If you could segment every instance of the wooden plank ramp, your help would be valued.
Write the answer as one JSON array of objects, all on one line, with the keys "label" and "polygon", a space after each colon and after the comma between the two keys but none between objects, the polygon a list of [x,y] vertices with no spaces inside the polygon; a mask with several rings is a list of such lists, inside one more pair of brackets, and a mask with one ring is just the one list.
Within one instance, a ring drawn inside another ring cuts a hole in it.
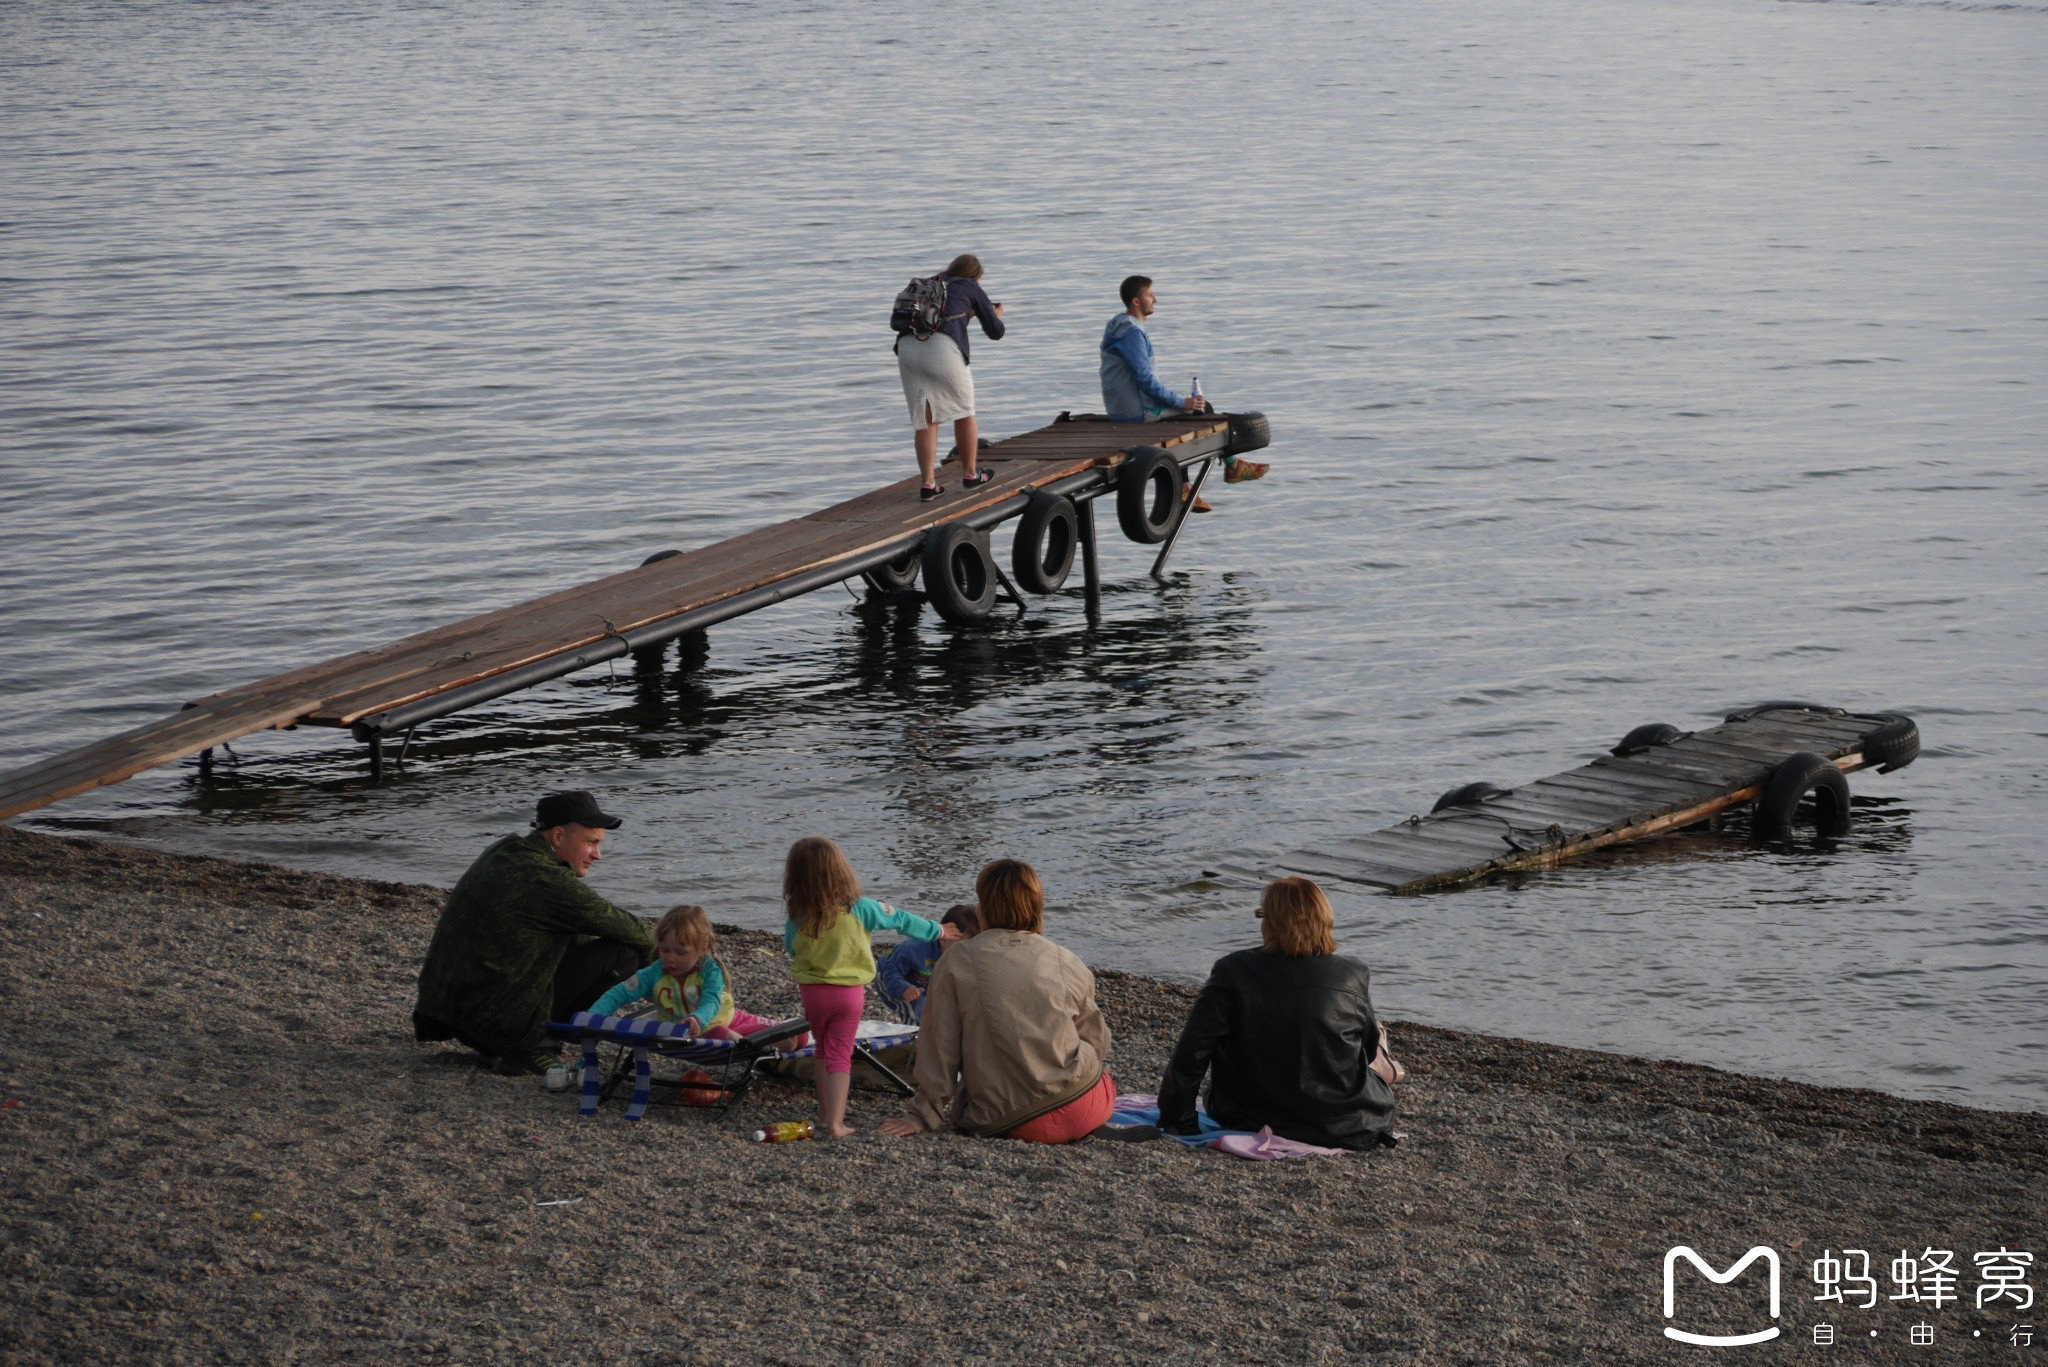
[{"label": "wooden plank ramp", "polygon": [[[1632,753],[1612,754],[1468,805],[1449,807],[1373,833],[1285,856],[1279,863],[1289,873],[1358,883],[1405,895],[1452,887],[1504,873],[1552,867],[1588,852],[1680,829],[1759,798],[1775,766],[1800,751],[1821,755],[1846,774],[1881,761],[1865,755],[1865,740],[1895,720],[1895,714],[1857,714],[1805,704],[1769,704],[1727,717],[1725,723]],[[1889,768],[1911,761],[1887,756]]]},{"label": "wooden plank ramp", "polygon": [[666,626],[718,618],[722,608],[782,597],[839,581],[874,566],[877,555],[910,550],[933,528],[965,520],[978,526],[1022,510],[1027,493],[1050,486],[1106,486],[1130,446],[1164,446],[1184,464],[1228,453],[1231,425],[1226,415],[1191,416],[1138,425],[1062,415],[1062,420],[986,447],[978,457],[995,478],[971,491],[958,486],[958,467],[948,467],[946,495],[921,503],[916,475],[816,512],[455,623],[196,699],[174,715],[0,775],[0,820],[204,751],[258,731],[306,724],[353,728],[367,740],[424,713],[439,715],[664,639]]}]

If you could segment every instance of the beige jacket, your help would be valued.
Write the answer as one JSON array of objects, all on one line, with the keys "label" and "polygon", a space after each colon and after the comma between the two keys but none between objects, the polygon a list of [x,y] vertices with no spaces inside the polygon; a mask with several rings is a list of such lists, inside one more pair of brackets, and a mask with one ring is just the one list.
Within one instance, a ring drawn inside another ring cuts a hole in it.
[{"label": "beige jacket", "polygon": [[953,946],[939,958],[928,990],[913,1072],[919,1090],[908,1104],[909,1117],[929,1131],[949,1124],[969,1133],[998,1135],[1085,1093],[1100,1080],[1111,1037],[1095,1000],[1093,975],[1073,953],[1032,932],[990,929]]}]

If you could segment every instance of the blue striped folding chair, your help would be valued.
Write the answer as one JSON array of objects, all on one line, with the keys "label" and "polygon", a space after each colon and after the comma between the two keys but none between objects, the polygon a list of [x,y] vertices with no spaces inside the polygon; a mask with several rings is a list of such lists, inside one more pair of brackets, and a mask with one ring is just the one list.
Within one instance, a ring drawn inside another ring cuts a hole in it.
[{"label": "blue striped folding chair", "polygon": [[[912,1050],[919,1035],[919,1026],[894,1021],[862,1020],[858,1025],[854,1048],[854,1079],[856,1083],[875,1082],[906,1097],[914,1095],[916,1090],[891,1066],[891,1059],[900,1067],[914,1057]],[[817,1046],[812,1043],[798,1049],[779,1054],[768,1066],[777,1074],[808,1080],[813,1076]]]},{"label": "blue striped folding chair", "polygon": [[[739,1040],[691,1039],[684,1023],[666,1023],[650,1017],[602,1016],[580,1011],[568,1022],[550,1022],[548,1029],[553,1036],[575,1042],[581,1050],[581,1116],[590,1118],[623,1081],[629,1060],[635,1080],[626,1119],[640,1121],[652,1101],[652,1059],[657,1056],[682,1060],[713,1075],[710,1088],[725,1094],[719,1113],[730,1110],[752,1084],[759,1064],[776,1053],[775,1046],[809,1030],[803,1020],[789,1021]],[[600,1055],[600,1046],[609,1043],[620,1047],[616,1065],[607,1078]]]}]

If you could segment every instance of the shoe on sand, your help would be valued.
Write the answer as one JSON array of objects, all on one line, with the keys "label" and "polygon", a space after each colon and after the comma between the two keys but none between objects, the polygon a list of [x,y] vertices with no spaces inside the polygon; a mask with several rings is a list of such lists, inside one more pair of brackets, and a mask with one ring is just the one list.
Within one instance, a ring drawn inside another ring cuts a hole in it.
[{"label": "shoe on sand", "polygon": [[514,1077],[545,1076],[550,1068],[558,1066],[562,1063],[559,1051],[541,1048],[529,1055],[511,1055],[486,1057],[481,1061],[483,1066],[495,1074]]},{"label": "shoe on sand", "polygon": [[1271,468],[1268,464],[1250,461],[1241,458],[1231,461],[1228,465],[1224,476],[1225,482],[1231,484],[1254,481],[1263,478]]}]

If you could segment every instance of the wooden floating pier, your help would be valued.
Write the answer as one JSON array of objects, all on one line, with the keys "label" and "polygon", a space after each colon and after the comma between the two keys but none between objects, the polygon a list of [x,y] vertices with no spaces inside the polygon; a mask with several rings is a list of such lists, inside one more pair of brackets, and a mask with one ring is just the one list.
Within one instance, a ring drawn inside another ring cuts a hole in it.
[{"label": "wooden floating pier", "polygon": [[1911,719],[1895,713],[1859,714],[1804,703],[1772,703],[1728,716],[1724,724],[1690,734],[1660,723],[1637,728],[1608,754],[1586,765],[1506,791],[1481,782],[1444,794],[1430,814],[1322,849],[1296,852],[1280,862],[1290,872],[1357,883],[1405,894],[1448,888],[1504,873],[1552,867],[1579,855],[1703,823],[1744,804],[1757,803],[1759,829],[1783,835],[1804,798],[1824,832],[1841,835],[1849,826],[1847,773],[1875,765],[1882,773],[1909,764],[1919,751],[1919,731]]},{"label": "wooden floating pier", "polygon": [[1160,572],[1214,463],[1268,444],[1262,414],[1184,416],[1142,425],[1064,414],[1052,424],[982,448],[978,459],[994,478],[977,488],[963,489],[953,466],[945,495],[926,504],[915,476],[808,515],[694,550],[660,553],[635,569],[196,700],[173,716],[0,775],[1,820],[196,754],[204,771],[212,748],[258,731],[308,725],[345,728],[368,745],[372,777],[381,775],[382,743],[425,722],[629,653],[657,651],[673,638],[859,575],[878,589],[906,589],[922,574],[934,606],[956,623],[988,615],[1001,588],[1021,611],[1026,600],[988,547],[991,527],[1020,517],[1020,540],[1011,561],[1026,591],[1048,593],[1064,581],[1078,550],[1089,614],[1099,611],[1099,572],[1092,504],[1113,494],[1120,526],[1132,540],[1159,546],[1152,573]]}]

